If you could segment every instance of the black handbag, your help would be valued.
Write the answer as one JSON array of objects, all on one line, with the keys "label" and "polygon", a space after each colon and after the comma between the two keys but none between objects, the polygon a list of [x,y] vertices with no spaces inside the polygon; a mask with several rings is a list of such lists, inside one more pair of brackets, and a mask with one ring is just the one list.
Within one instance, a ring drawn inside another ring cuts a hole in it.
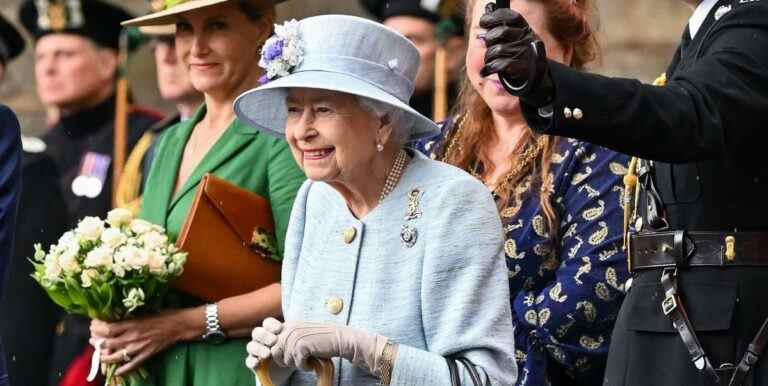
[{"label": "black handbag", "polygon": [[482,382],[479,374],[472,363],[467,358],[461,357],[445,357],[449,369],[451,380],[451,386],[461,386],[461,379],[458,368],[457,362],[462,364],[467,370],[474,386],[482,386],[490,384],[490,379],[486,373],[485,382]]}]

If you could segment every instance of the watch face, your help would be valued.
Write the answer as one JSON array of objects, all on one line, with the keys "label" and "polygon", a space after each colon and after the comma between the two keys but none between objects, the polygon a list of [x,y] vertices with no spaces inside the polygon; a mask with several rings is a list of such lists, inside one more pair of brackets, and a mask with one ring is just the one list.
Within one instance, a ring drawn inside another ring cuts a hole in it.
[{"label": "watch face", "polygon": [[216,344],[222,343],[226,338],[226,335],[221,331],[210,331],[212,332],[208,332],[203,336],[203,340],[209,343]]}]

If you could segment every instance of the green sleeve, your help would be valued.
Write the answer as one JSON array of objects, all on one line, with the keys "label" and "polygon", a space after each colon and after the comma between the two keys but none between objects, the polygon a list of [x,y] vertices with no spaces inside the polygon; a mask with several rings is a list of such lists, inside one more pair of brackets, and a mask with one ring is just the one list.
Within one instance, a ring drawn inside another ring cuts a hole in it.
[{"label": "green sleeve", "polygon": [[278,244],[278,253],[281,259],[283,254],[284,248],[285,236],[291,211],[297,192],[306,178],[303,172],[298,167],[286,142],[282,140],[276,140],[270,148],[267,174],[268,182],[269,198],[275,224],[275,231]]}]

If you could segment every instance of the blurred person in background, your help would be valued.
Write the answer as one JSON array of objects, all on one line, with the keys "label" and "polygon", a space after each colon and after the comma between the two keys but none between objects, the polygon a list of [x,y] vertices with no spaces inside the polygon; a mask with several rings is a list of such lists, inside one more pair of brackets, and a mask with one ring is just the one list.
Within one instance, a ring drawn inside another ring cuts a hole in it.
[{"label": "blurred person in background", "polygon": [[411,0],[359,0],[364,8],[385,25],[399,32],[411,41],[419,51],[421,62],[414,84],[414,93],[409,103],[415,109],[427,117],[433,117],[434,107],[436,56],[439,45],[444,45],[447,53],[445,66],[446,70],[448,110],[456,100],[466,46],[464,35],[464,25],[459,2],[448,0],[435,1]]}]

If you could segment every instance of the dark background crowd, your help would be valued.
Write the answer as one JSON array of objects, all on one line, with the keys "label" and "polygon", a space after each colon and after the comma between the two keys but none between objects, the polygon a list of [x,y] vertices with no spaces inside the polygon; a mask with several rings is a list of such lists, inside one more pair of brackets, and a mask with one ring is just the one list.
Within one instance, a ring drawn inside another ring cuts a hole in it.
[{"label": "dark background crowd", "polygon": [[[679,40],[680,33],[679,28],[690,17],[690,10],[680,2],[667,0],[598,0],[602,60],[596,71],[604,74],[634,77],[647,82],[653,81],[666,67],[667,63]],[[14,62],[12,71],[7,72],[5,81],[0,86],[0,99],[18,113],[24,135],[42,135],[44,130],[45,109],[36,97],[34,88],[29,86],[34,79],[32,50],[27,50]],[[160,99],[156,86],[154,62],[149,48],[142,48],[131,61],[130,76],[134,84],[133,91],[143,104],[169,112],[174,108]],[[335,1],[288,2],[278,5],[278,19],[297,18],[318,14],[338,13],[368,16],[356,0],[333,0]],[[3,0],[0,4],[0,12],[14,22],[18,22],[16,11],[21,0]],[[138,14],[146,11],[146,0],[120,0],[119,4]]]}]

